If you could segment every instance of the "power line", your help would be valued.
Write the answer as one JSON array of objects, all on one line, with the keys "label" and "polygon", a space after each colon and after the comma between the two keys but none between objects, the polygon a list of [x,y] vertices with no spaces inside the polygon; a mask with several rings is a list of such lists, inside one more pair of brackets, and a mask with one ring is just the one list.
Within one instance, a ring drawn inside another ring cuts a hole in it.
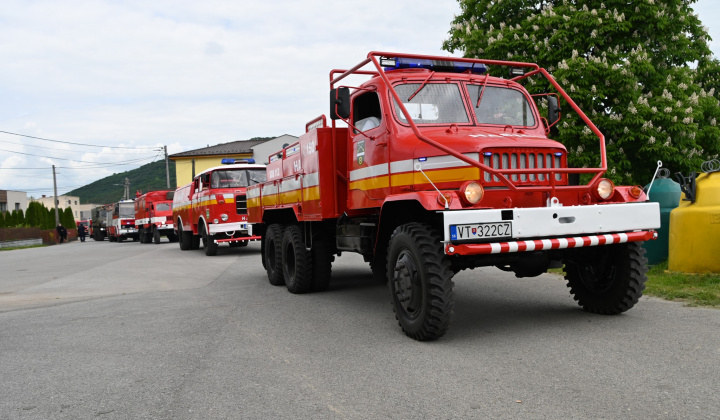
[{"label": "power line", "polygon": [[141,146],[134,147],[112,146],[104,146],[70,142],[50,139],[21,134],[17,133],[0,130],[0,133],[3,133],[23,137],[52,142],[68,144],[78,145],[90,147],[107,148],[126,149],[151,149],[156,150],[159,148],[148,146],[147,147]]},{"label": "power line", "polygon": [[[97,164],[96,162],[92,162],[86,161],[63,158],[48,156],[39,155],[15,151],[3,149],[0,149],[0,151],[25,155],[43,158],[61,160],[73,162],[84,163]],[[141,158],[139,159],[133,161],[135,161],[144,160],[149,158]],[[156,158],[159,154],[159,153],[155,155]]]},{"label": "power line", "polygon": [[[57,151],[77,153],[79,151],[75,150],[61,149],[49,147],[38,146],[25,143],[19,143],[0,140],[0,143],[4,143],[8,144],[17,145],[25,147],[30,147]],[[157,149],[147,150],[140,151],[143,153],[154,153]],[[117,152],[120,153],[129,153],[127,152]]]}]

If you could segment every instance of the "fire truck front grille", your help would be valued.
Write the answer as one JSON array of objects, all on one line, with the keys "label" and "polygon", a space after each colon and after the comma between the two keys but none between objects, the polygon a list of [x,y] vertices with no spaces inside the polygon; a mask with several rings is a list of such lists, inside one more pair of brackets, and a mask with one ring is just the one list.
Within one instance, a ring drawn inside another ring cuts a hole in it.
[{"label": "fire truck front grille", "polygon": [[237,215],[238,214],[244,215],[247,214],[247,204],[246,195],[240,194],[235,197]]},{"label": "fire truck front grille", "polygon": [[[539,152],[535,149],[522,150],[514,149],[512,150],[495,150],[487,151],[482,155],[483,163],[495,169],[523,169],[546,168],[562,168],[566,166],[566,160],[565,153],[561,150],[554,150]],[[509,175],[509,179],[515,184],[538,185],[550,185],[550,174],[530,174],[522,173]],[[495,176],[488,172],[483,172],[484,185],[489,186],[501,186],[503,185],[499,177]],[[561,184],[566,180],[567,174],[554,174],[556,183]]]}]

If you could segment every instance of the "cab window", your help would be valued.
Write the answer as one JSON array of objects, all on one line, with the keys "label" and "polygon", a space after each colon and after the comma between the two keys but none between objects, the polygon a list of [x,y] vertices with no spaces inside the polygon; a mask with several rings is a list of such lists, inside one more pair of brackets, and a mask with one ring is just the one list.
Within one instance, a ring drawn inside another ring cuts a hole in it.
[{"label": "cab window", "polygon": [[[441,84],[433,83],[408,83],[395,86],[395,89],[413,121],[417,124],[436,124],[469,123],[469,118],[458,85],[453,83],[445,83]],[[407,119],[395,101],[395,112],[400,122],[407,123]]]},{"label": "cab window", "polygon": [[356,97],[353,102],[353,125],[355,128],[354,133],[364,132],[380,126],[382,116],[379,99],[376,92],[367,92]]},{"label": "cab window", "polygon": [[503,87],[475,85],[468,85],[468,91],[471,101],[471,105],[475,112],[478,124],[491,124],[530,127],[535,126],[535,118],[533,114],[533,109],[522,92],[514,89]]}]

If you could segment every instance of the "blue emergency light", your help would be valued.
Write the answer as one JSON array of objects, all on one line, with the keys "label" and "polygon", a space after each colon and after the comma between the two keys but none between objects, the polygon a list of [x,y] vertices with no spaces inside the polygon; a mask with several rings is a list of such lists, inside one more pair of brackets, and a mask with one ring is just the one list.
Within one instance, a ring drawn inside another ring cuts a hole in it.
[{"label": "blue emergency light", "polygon": [[395,58],[381,57],[380,63],[386,71],[391,70],[420,68],[418,69],[426,69],[439,72],[446,72],[459,73],[468,72],[476,74],[483,74],[487,71],[487,67],[481,63],[473,63],[422,59],[400,58]]},{"label": "blue emergency light", "polygon": [[255,164],[255,160],[251,158],[249,159],[241,159],[225,158],[221,160],[222,165],[223,164]]}]

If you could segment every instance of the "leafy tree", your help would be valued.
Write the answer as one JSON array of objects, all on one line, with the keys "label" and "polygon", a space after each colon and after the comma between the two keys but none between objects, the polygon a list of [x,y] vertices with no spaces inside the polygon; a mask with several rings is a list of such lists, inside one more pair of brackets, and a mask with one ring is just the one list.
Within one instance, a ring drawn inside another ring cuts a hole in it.
[{"label": "leafy tree", "polygon": [[41,203],[37,202],[29,202],[26,214],[26,224],[31,227],[37,227],[43,229],[45,228],[45,221],[46,209]]},{"label": "leafy tree", "polygon": [[16,216],[17,220],[17,227],[21,227],[26,226],[26,222],[24,213],[22,209],[18,209],[17,212]]},{"label": "leafy tree", "polygon": [[[449,51],[462,50],[466,57],[533,62],[546,68],[605,135],[608,155],[608,176],[618,183],[647,183],[652,176],[658,159],[674,172],[697,171],[703,161],[717,157],[720,152],[718,85],[720,78],[720,64],[712,56],[707,44],[710,37],[690,6],[697,0],[461,0],[461,13],[453,22],[449,37],[442,47]],[[564,107],[557,139],[567,146],[571,166],[600,166],[597,139],[568,105]],[[535,77],[526,84],[531,93],[548,92],[548,84]]]},{"label": "leafy tree", "polygon": [[5,212],[0,212],[0,228],[2,228],[6,227],[5,222]]},{"label": "leafy tree", "polygon": [[45,220],[44,229],[53,229],[56,227],[55,218],[54,208],[46,208],[45,211]]},{"label": "leafy tree", "polygon": [[7,227],[12,227],[10,228],[17,227],[18,222],[17,211],[18,210],[12,210],[14,211],[8,213],[9,217],[6,216],[6,221]]},{"label": "leafy tree", "polygon": [[66,207],[65,210],[60,213],[61,224],[68,230],[77,228],[72,210],[70,207]]}]

